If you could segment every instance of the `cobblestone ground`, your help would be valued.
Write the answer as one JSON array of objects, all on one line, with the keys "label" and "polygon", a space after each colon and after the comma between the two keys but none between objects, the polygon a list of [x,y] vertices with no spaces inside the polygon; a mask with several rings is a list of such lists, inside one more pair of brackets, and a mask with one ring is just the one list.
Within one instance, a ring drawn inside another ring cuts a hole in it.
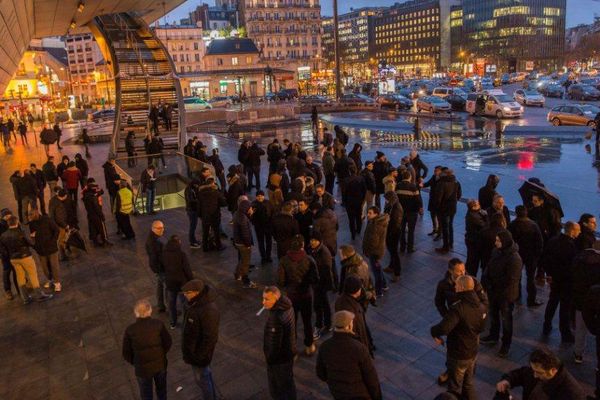
[{"label": "cobblestone ground", "polygon": [[[49,302],[24,306],[17,300],[10,302],[0,299],[0,344],[3,366],[0,370],[0,399],[138,399],[137,386],[132,368],[122,360],[120,348],[124,328],[134,320],[132,306],[137,298],[154,296],[153,275],[147,266],[144,241],[153,217],[142,216],[132,219],[138,236],[136,241],[122,242],[115,236],[116,224],[110,215],[107,224],[115,245],[108,249],[91,249],[62,264],[64,290]],[[385,399],[430,399],[443,390],[434,381],[444,368],[445,348],[435,347],[429,333],[429,327],[440,319],[432,303],[436,283],[444,275],[447,260],[452,256],[465,257],[466,251],[459,238],[453,252],[444,257],[434,253],[434,244],[426,234],[432,229],[428,218],[424,217],[417,223],[416,240],[417,253],[402,256],[403,274],[400,282],[391,284],[391,288],[376,308],[370,308],[367,317],[377,348],[375,361],[382,384]],[[229,400],[268,399],[266,372],[262,351],[262,332],[265,316],[255,316],[261,301],[260,289],[244,290],[231,278],[237,256],[230,244],[225,252],[205,254],[198,250],[190,251],[193,272],[217,288],[219,305],[222,315],[219,341],[213,361],[214,376],[222,397]],[[533,310],[520,306],[515,309],[515,338],[508,359],[496,358],[494,348],[481,347],[476,374],[476,385],[481,399],[492,399],[495,384],[502,373],[526,363],[529,352],[541,342],[558,352],[571,372],[582,382],[591,395],[595,365],[591,339],[582,365],[573,364],[571,346],[561,346],[557,329],[546,339],[541,337],[543,307]],[[42,147],[24,147],[19,144],[10,153],[0,150],[0,181],[4,183],[0,192],[0,207],[16,208],[8,177],[14,170],[28,167],[31,161],[42,165],[45,159]],[[201,395],[195,386],[190,368],[181,360],[179,328],[172,332],[174,344],[169,354],[169,399],[200,399]],[[295,366],[296,380],[300,399],[330,399],[325,383],[319,381],[314,371],[315,358],[300,356]],[[187,237],[187,218],[182,208],[161,212],[157,217],[165,222],[167,235],[178,233],[183,239]],[[219,146],[225,165],[235,161],[238,142],[227,138],[203,136],[209,148]],[[92,145],[91,172],[103,185],[102,165],[106,157],[107,145]],[[261,285],[274,283],[275,267],[270,265],[255,271],[250,277]],[[351,243],[359,247],[360,239],[350,241],[344,210],[338,206],[336,211],[340,219],[339,243]],[[455,220],[456,238],[463,237],[464,204]],[[65,145],[62,153],[71,156],[83,149],[76,145]],[[87,231],[84,208],[80,202],[79,213],[83,232]],[[467,169],[456,172],[459,179],[471,179]],[[223,218],[225,232],[230,233],[229,216],[226,212]],[[549,290],[546,286],[540,292],[541,299],[546,300]],[[464,196],[475,196],[475,188],[468,187]],[[157,316],[167,324],[167,315],[161,314]],[[258,264],[258,255],[255,251],[253,261]]]}]

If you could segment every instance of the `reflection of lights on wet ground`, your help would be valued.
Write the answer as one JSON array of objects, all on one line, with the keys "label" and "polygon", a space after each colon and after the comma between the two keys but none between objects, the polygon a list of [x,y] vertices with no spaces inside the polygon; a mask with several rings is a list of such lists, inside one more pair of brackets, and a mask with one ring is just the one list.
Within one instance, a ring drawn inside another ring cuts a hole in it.
[{"label": "reflection of lights on wet ground", "polygon": [[465,159],[466,169],[477,171],[479,171],[481,167],[482,164],[482,160],[479,155],[475,154],[471,154],[467,153],[465,156]]},{"label": "reflection of lights on wet ground", "polygon": [[521,152],[519,155],[519,159],[517,163],[517,168],[520,170],[530,170],[534,169],[535,161],[534,156],[535,158],[535,153],[531,152]]}]

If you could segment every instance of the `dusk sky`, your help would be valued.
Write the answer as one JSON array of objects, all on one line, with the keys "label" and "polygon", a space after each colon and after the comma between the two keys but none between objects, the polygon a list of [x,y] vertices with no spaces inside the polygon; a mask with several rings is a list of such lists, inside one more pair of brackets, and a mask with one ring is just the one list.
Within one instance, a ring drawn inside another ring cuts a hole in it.
[{"label": "dusk sky", "polygon": [[[589,23],[593,22],[595,12],[600,15],[600,0],[567,0],[567,27],[574,26],[583,23]],[[388,6],[401,1],[397,0],[338,0],[339,13],[348,12],[351,6],[357,8],[365,6]],[[210,4],[214,4],[214,0],[187,0],[186,2],[169,14],[166,19],[171,23],[187,16],[190,11],[203,2]],[[332,0],[321,0],[323,16],[332,16]],[[160,23],[164,23],[164,18],[161,18]]]}]

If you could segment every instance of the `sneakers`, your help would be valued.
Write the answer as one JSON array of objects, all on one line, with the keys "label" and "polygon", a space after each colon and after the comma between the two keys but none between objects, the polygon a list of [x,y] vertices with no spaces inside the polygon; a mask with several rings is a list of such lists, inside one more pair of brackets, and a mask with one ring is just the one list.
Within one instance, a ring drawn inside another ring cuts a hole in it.
[{"label": "sneakers", "polygon": [[313,355],[316,351],[316,346],[314,343],[310,346],[305,347],[305,353],[308,357],[309,356]]},{"label": "sneakers", "polygon": [[389,286],[385,285],[383,288],[384,293],[385,292],[389,290]]},{"label": "sneakers", "polygon": [[57,292],[61,292],[62,288],[61,283],[57,282],[55,283],[54,284],[54,291]]},{"label": "sneakers", "polygon": [[491,345],[497,344],[498,340],[498,339],[489,335],[480,339],[480,343],[482,344]]},{"label": "sneakers", "polygon": [[201,244],[196,242],[197,243],[192,243],[190,244],[190,248],[194,249],[198,249],[202,247]]},{"label": "sneakers", "polygon": [[574,353],[574,362],[577,364],[582,364],[583,362],[583,356],[580,354]]},{"label": "sneakers", "polygon": [[232,275],[234,275],[234,279],[237,281],[241,281],[242,280],[241,275],[239,275],[235,273]]},{"label": "sneakers", "polygon": [[173,330],[176,328],[176,324],[170,324],[170,329]]},{"label": "sneakers", "polygon": [[317,327],[314,327],[313,332],[313,340],[318,340],[321,336],[321,329]]},{"label": "sneakers", "polygon": [[248,282],[243,284],[243,288],[250,289],[256,288],[258,286],[252,281],[248,281]]},{"label": "sneakers", "polygon": [[49,300],[53,298],[53,295],[51,294],[47,294],[42,291],[40,291],[39,295],[34,299],[38,302],[41,302]]}]

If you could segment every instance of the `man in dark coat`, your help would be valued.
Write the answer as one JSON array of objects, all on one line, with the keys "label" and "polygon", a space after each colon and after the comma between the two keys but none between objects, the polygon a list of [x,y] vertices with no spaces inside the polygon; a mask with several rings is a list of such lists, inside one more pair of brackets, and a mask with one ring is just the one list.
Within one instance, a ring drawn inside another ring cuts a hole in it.
[{"label": "man in dark coat", "polygon": [[110,201],[110,207],[112,208],[114,204],[115,200],[119,187],[120,177],[116,170],[116,163],[114,157],[110,157],[106,163],[104,163],[102,167],[104,171],[105,182],[105,186],[109,193]]},{"label": "man in dark coat", "polygon": [[335,329],[332,337],[323,343],[320,347],[316,367],[317,377],[327,383],[331,394],[335,400],[357,399],[382,400],[382,395],[378,375],[366,346],[355,338],[354,323],[355,315],[351,312],[344,309],[335,313],[334,318]]},{"label": "man in dark coat", "polygon": [[170,324],[171,330],[176,328],[178,316],[177,301],[182,298],[181,293],[181,289],[185,283],[193,279],[193,274],[191,270],[188,256],[182,249],[180,238],[176,235],[172,235],[167,242],[163,249],[161,260],[165,270],[165,286],[168,297],[168,305]]},{"label": "man in dark coat", "polygon": [[485,186],[480,188],[478,194],[478,200],[481,206],[484,210],[492,206],[493,200],[497,194],[496,189],[500,181],[498,176],[490,174],[487,179]]},{"label": "man in dark coat", "polygon": [[357,339],[368,349],[369,353],[372,357],[375,347],[366,321],[365,312],[365,308],[361,301],[364,297],[363,288],[363,284],[359,277],[354,275],[350,275],[344,279],[343,291],[337,299],[335,303],[335,310],[336,312],[344,310],[351,312],[355,315],[354,324],[354,332]]},{"label": "man in dark coat", "polygon": [[396,191],[399,201],[404,211],[400,235],[400,251],[402,252],[406,251],[410,253],[416,251],[414,247],[414,232],[419,212],[422,210],[423,206],[421,195],[419,190],[415,184],[411,182],[411,173],[404,169],[401,174],[402,181],[397,184]]},{"label": "man in dark coat", "polygon": [[334,210],[335,206],[335,200],[333,196],[329,193],[325,191],[325,187],[321,184],[317,184],[315,187],[315,195],[313,198],[313,203],[319,203],[323,207],[330,208],[328,209]]},{"label": "man in dark coat", "polygon": [[296,354],[296,331],[294,313],[290,299],[283,295],[276,286],[268,286],[263,290],[262,299],[263,306],[269,313],[264,330],[263,349],[267,365],[267,374],[270,396],[276,400],[296,400],[296,390],[293,372],[293,365]]},{"label": "man in dark coat", "polygon": [[487,291],[489,299],[489,312],[491,321],[489,334],[480,341],[484,344],[496,344],[499,338],[500,326],[502,324],[502,345],[498,355],[502,357],[507,357],[512,340],[513,328],[513,314],[514,304],[518,297],[520,279],[522,271],[522,262],[518,252],[518,246],[513,240],[509,231],[503,230],[497,233],[495,248],[483,276],[483,285]]},{"label": "man in dark coat", "polygon": [[337,271],[335,267],[335,257],[337,253],[337,234],[339,227],[337,216],[335,212],[329,208],[321,207],[317,204],[313,203],[311,206],[311,210],[313,213],[313,232],[317,232],[321,235],[323,244],[327,247],[332,257],[332,265],[334,277],[334,282],[337,287],[338,278]]},{"label": "man in dark coat", "polygon": [[386,158],[385,154],[381,152],[377,151],[376,153],[376,157],[373,168],[373,174],[375,178],[376,190],[376,194],[375,205],[380,206],[381,204],[380,198],[385,192],[385,187],[383,183],[383,179],[387,176],[392,168],[391,164]]},{"label": "man in dark coat", "polygon": [[385,200],[384,213],[389,215],[389,221],[386,233],[386,247],[390,256],[390,264],[384,270],[384,272],[393,274],[392,282],[396,282],[399,280],[401,272],[401,263],[398,251],[398,246],[401,233],[402,223],[404,211],[395,192],[390,191],[384,194]]},{"label": "man in dark coat", "polygon": [[49,216],[59,228],[58,244],[60,261],[64,261],[68,259],[66,252],[66,238],[68,229],[76,227],[78,223],[76,215],[73,211],[73,207],[65,189],[59,189],[54,196],[49,200],[48,211]]},{"label": "man in dark coat", "polygon": [[290,248],[284,257],[281,258],[278,269],[278,282],[280,287],[285,288],[287,295],[292,302],[296,320],[299,312],[302,318],[304,334],[305,355],[312,355],[316,350],[313,337],[313,330],[311,321],[312,315],[312,303],[313,297],[311,287],[319,282],[318,270],[315,262],[313,258],[306,254],[304,250],[304,238],[300,235],[296,235],[292,240]]},{"label": "man in dark coat", "polygon": [[248,154],[248,163],[247,161],[248,169],[248,186],[249,188],[253,187],[253,176],[255,179],[255,186],[258,191],[261,186],[260,177],[260,173],[261,161],[260,157],[265,154],[265,151],[259,147],[257,143],[254,142],[249,149]]},{"label": "man in dark coat", "polygon": [[331,307],[328,295],[328,292],[334,290],[333,258],[328,248],[323,244],[321,234],[315,230],[311,235],[310,246],[307,253],[313,258],[316,264],[319,275],[319,282],[313,288],[314,294],[313,306],[315,313],[315,331],[312,337],[318,338],[330,330],[331,326]]},{"label": "man in dark coat", "polygon": [[505,219],[507,224],[511,223],[510,222],[510,213],[507,206],[505,205],[505,201],[503,196],[496,194],[492,201],[492,206],[486,209],[489,218],[495,214],[502,214]]},{"label": "man in dark coat", "polygon": [[574,400],[585,400],[586,398],[584,391],[576,380],[567,370],[558,357],[548,350],[542,349],[536,349],[531,354],[529,360],[529,366],[516,369],[502,376],[502,380],[496,384],[496,390],[500,393],[507,393],[509,389],[521,386],[523,390],[522,400],[536,400],[540,399],[555,400],[561,400],[565,399]]},{"label": "man in dark coat", "polygon": [[519,247],[519,254],[526,269],[527,307],[533,307],[541,306],[543,302],[536,300],[537,292],[535,281],[535,274],[538,262],[544,246],[543,237],[537,224],[527,217],[527,207],[520,205],[515,208],[516,215],[516,219],[511,222],[508,228]]},{"label": "man in dark coat", "polygon": [[39,211],[34,209],[29,212],[30,221],[28,225],[30,230],[30,237],[33,241],[33,247],[37,254],[43,271],[48,281],[45,285],[48,289],[53,285],[55,293],[62,291],[57,241],[58,241],[59,229],[49,216],[40,214]]},{"label": "man in dark coat", "polygon": [[[561,221],[561,215],[559,211],[550,205],[546,203],[543,196],[533,195],[531,199],[532,208],[528,210],[528,217],[538,224],[543,236],[545,245],[551,238],[559,234],[562,226]],[[544,285],[545,283],[545,272],[543,263],[539,263],[536,278],[539,284]]]},{"label": "man in dark coat", "polygon": [[425,179],[428,172],[428,168],[420,158],[420,156],[417,151],[418,150],[412,149],[409,154],[410,163],[415,170],[417,183]]},{"label": "man in dark coat", "polygon": [[307,249],[310,238],[310,234],[313,223],[313,215],[309,207],[309,200],[305,199],[300,199],[298,202],[298,210],[294,216],[299,225],[300,233],[304,239],[304,247]]},{"label": "man in dark coat", "polygon": [[439,218],[442,234],[443,244],[441,248],[436,248],[435,250],[442,253],[448,253],[453,247],[453,222],[457,207],[457,203],[462,195],[461,186],[454,175],[453,169],[443,169],[440,179],[436,186],[434,202],[434,207]]},{"label": "man in dark coat", "polygon": [[256,196],[256,200],[252,202],[252,207],[254,211],[251,218],[252,223],[254,226],[261,258],[261,263],[265,264],[273,261],[271,258],[273,237],[272,236],[271,221],[274,213],[274,209],[270,201],[266,199],[264,191],[258,190]]},{"label": "man in dark coat", "polygon": [[128,326],[124,332],[122,348],[123,359],[135,367],[135,372],[139,387],[141,400],[153,400],[153,382],[156,392],[157,399],[167,399],[167,353],[172,345],[172,339],[162,321],[151,317],[152,309],[150,303],[145,300],[139,300],[134,307],[134,313],[136,317],[136,322]]},{"label": "man in dark coat", "polygon": [[596,366],[596,387],[595,392],[596,400],[600,399],[600,283],[593,286],[589,289],[584,301],[582,311],[582,316],[585,322],[586,327],[591,334],[595,336],[597,362]]},{"label": "man in dark coat", "polygon": [[544,334],[549,334],[552,328],[552,321],[559,304],[560,304],[559,320],[559,326],[563,343],[574,343],[574,338],[571,329],[571,322],[573,311],[573,262],[577,253],[575,241],[580,232],[580,228],[578,224],[571,222],[566,222],[564,232],[550,239],[545,248],[541,259],[544,265],[547,275],[551,277],[550,294],[546,308],[543,329]]},{"label": "man in dark coat", "polygon": [[275,138],[272,143],[267,146],[267,160],[269,163],[269,174],[276,172],[278,168],[279,161],[285,158],[285,156],[282,150],[277,138]]},{"label": "man in dark coat", "polygon": [[[19,287],[17,280],[16,273],[12,264],[11,265],[9,254],[4,252],[0,252],[1,259],[3,268],[3,287],[5,292],[5,296],[7,300],[13,300],[14,296],[12,291],[11,280],[11,274],[13,284],[17,293],[19,292]],[[0,236],[9,229],[8,221],[13,214],[9,209],[5,208],[1,210],[0,219]]]},{"label": "man in dark coat", "polygon": [[345,206],[348,217],[351,236],[352,240],[354,240],[357,234],[360,235],[362,230],[362,223],[363,203],[366,197],[367,189],[365,181],[362,175],[358,175],[356,166],[353,164],[349,165],[350,175],[346,179],[346,195]]},{"label": "man in dark coat", "polygon": [[448,390],[454,393],[461,394],[461,398],[467,400],[473,400],[477,399],[474,383],[475,364],[479,346],[479,335],[484,327],[487,307],[480,302],[479,297],[475,291],[475,282],[473,278],[464,274],[455,281],[456,296],[457,300],[452,304],[440,323],[431,328],[431,335],[439,346],[444,343],[440,336],[447,336],[447,360],[446,364],[448,368]]},{"label": "man in dark coat", "polygon": [[600,284],[600,251],[593,249],[586,249],[577,255],[574,261],[573,278],[573,299],[575,306],[575,341],[574,350],[575,362],[579,364],[583,362],[583,352],[584,354],[587,331],[583,318],[582,311],[591,287]]},{"label": "man in dark coat", "polygon": [[465,218],[465,244],[467,248],[467,253],[466,268],[469,275],[476,277],[480,266],[482,263],[482,254],[480,245],[481,239],[480,234],[488,225],[488,217],[486,212],[481,209],[480,204],[478,200],[471,199],[467,203],[467,212]]},{"label": "man in dark coat", "polygon": [[427,182],[423,183],[422,187],[426,188],[430,188],[428,204],[427,210],[429,211],[432,223],[432,231],[427,236],[435,236],[435,240],[439,240],[441,237],[441,229],[439,223],[439,219],[437,215],[437,211],[434,204],[433,199],[437,198],[436,190],[437,184],[441,176],[442,166],[435,166],[435,167],[432,175]]},{"label": "man in dark coat", "polygon": [[151,230],[148,235],[147,239],[145,243],[145,248],[148,259],[150,269],[155,274],[156,280],[156,293],[158,312],[166,312],[165,297],[165,275],[164,266],[162,263],[162,253],[164,245],[160,239],[164,233],[164,225],[161,221],[157,220],[152,223]]},{"label": "man in dark coat", "polygon": [[57,184],[58,180],[58,176],[56,167],[54,163],[54,156],[49,156],[47,162],[43,164],[42,169],[46,183],[47,183],[50,191],[50,199],[55,193],[55,188]]},{"label": "man in dark coat", "polygon": [[194,378],[202,393],[204,399],[216,399],[217,390],[212,375],[210,366],[218,339],[220,313],[217,307],[215,290],[199,279],[193,279],[185,284],[181,289],[189,304],[184,315],[181,341],[183,357],[183,361],[192,367]]},{"label": "man in dark coat", "polygon": [[375,206],[370,206],[367,212],[367,218],[368,222],[365,231],[362,244],[363,249],[363,253],[369,260],[374,277],[376,293],[377,296],[383,296],[383,292],[388,289],[388,287],[380,262],[385,253],[385,247],[388,224],[390,218],[388,214],[380,212],[379,208]]},{"label": "man in dark coat", "polygon": [[354,165],[354,161],[347,156],[344,148],[341,152],[341,157],[335,161],[334,169],[338,182],[342,197],[342,203],[345,207],[347,199],[347,191],[346,193],[347,185],[347,181],[351,174],[350,169],[350,165]]},{"label": "man in dark coat", "polygon": [[253,241],[251,223],[250,219],[254,211],[251,206],[251,203],[247,200],[243,200],[239,203],[238,208],[233,217],[233,242],[238,252],[238,262],[234,274],[235,280],[241,280],[244,288],[255,288],[256,284],[250,280],[248,276],[250,267]]},{"label": "man in dark coat", "polygon": [[578,222],[582,231],[575,241],[578,252],[582,251],[589,248],[592,248],[596,241],[595,232],[597,228],[597,224],[596,219],[592,214],[585,213],[581,215],[581,216]]},{"label": "man in dark coat", "polygon": [[202,224],[202,244],[204,253],[211,250],[221,251],[225,248],[221,242],[221,208],[227,206],[227,201],[222,191],[220,191],[213,177],[209,177],[205,181],[203,185],[199,186],[198,194],[199,210],[199,214]]},{"label": "man in dark coat", "polygon": [[[39,202],[40,206],[40,210],[42,214],[46,215],[46,208],[45,203],[44,192],[46,185],[46,180],[44,174],[41,170],[37,169],[36,164],[32,163],[30,166],[31,175],[35,182],[37,189],[37,198]],[[53,195],[51,192],[51,196]]]},{"label": "man in dark coat", "polygon": [[277,256],[279,260],[285,255],[290,248],[291,242],[294,236],[300,233],[300,229],[297,221],[293,215],[293,206],[289,201],[283,204],[281,212],[272,218],[272,229],[273,237],[277,244]]},{"label": "man in dark coat", "polygon": [[[197,179],[192,179],[192,181],[188,184],[184,190],[185,210],[189,220],[188,239],[190,247],[193,249],[199,248],[201,246],[196,237],[196,231],[198,223],[200,207],[199,190],[200,181]],[[205,247],[208,252],[208,243],[204,243]]]}]

